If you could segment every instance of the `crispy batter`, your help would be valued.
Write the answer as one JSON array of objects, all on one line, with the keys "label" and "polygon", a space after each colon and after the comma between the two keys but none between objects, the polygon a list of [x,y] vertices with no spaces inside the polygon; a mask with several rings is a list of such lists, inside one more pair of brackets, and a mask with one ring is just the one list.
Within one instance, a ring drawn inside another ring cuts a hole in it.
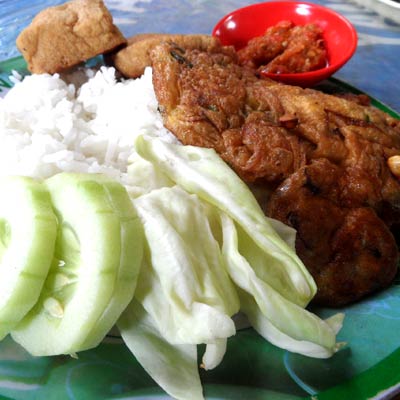
[{"label": "crispy batter", "polygon": [[[252,70],[238,65],[237,56],[233,49],[220,46],[208,52],[197,49],[186,49],[163,43],[151,52],[154,86],[165,125],[185,144],[214,148],[221,156],[247,183],[261,185],[273,193],[266,208],[269,215],[293,226],[298,230],[297,251],[316,280],[319,290],[316,301],[323,304],[342,305],[360,298],[391,283],[397,269],[398,251],[390,226],[400,223],[400,182],[390,171],[387,161],[389,157],[400,154],[400,122],[379,110],[352,100],[325,94],[314,90],[284,85],[265,79],[258,79]],[[319,179],[308,179],[312,175]]]},{"label": "crispy batter", "polygon": [[343,169],[323,158],[314,161],[310,164],[301,168],[284,181],[272,195],[269,201],[267,214],[297,229],[296,248],[306,266],[316,281],[318,291],[314,301],[324,305],[339,306],[358,300],[366,294],[387,286],[391,283],[397,271],[398,252],[394,238],[388,227],[377,215],[372,207],[362,206],[345,207],[341,201]]},{"label": "crispy batter", "polygon": [[204,50],[210,49],[217,45],[217,40],[209,35],[193,34],[194,35],[172,34],[144,33],[128,38],[128,43],[127,47],[123,48],[111,55],[111,62],[125,77],[136,78],[143,74],[145,67],[150,66],[151,62],[149,52],[156,46],[164,42],[174,43],[178,46],[182,46],[186,48],[200,48]]},{"label": "crispy batter", "polygon": [[29,70],[33,73],[55,73],[71,67],[95,56],[112,50],[126,43],[125,38],[113,23],[111,15],[106,8],[102,0],[74,0],[62,5],[45,9],[36,16],[28,27],[21,32],[17,39],[17,46],[27,62]]},{"label": "crispy batter", "polygon": [[[250,92],[257,92],[258,79],[249,71],[236,64],[236,54],[231,47],[217,47],[212,51],[205,52],[197,49],[184,51],[180,48],[168,44],[164,44],[155,48],[151,54],[154,73],[153,80],[165,126],[171,130],[183,143],[215,148],[244,180],[253,181],[259,178],[275,181],[286,177],[300,165],[305,158],[306,146],[300,146],[298,135],[292,135],[280,126],[277,115],[273,113],[257,112],[257,105],[253,114],[248,109],[252,100],[257,101]],[[275,85],[275,81],[270,81],[270,85]],[[261,129],[253,129],[257,126]]]}]

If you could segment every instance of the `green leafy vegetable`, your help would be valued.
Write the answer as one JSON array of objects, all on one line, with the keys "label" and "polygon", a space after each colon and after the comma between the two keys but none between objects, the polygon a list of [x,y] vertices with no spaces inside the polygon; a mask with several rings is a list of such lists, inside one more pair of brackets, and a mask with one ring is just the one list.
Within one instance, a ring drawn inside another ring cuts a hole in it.
[{"label": "green leafy vegetable", "polygon": [[177,399],[203,400],[202,390],[197,363],[197,350],[195,345],[186,344],[176,345],[178,344],[171,345],[160,332],[156,323],[137,300],[133,300],[122,315],[118,323],[118,327],[121,333],[123,340],[143,367],[161,387],[173,397]]},{"label": "green leafy vegetable", "polygon": [[337,350],[336,334],[343,318],[339,313],[335,320],[335,327],[303,309],[315,292],[315,282],[295,254],[293,232],[276,221],[266,218],[249,189],[220,158],[213,150],[190,146],[183,146],[167,143],[149,136],[139,136],[135,145],[139,154],[153,163],[154,167],[163,172],[171,179],[191,193],[194,193],[219,209],[222,234],[222,252],[225,259],[225,265],[240,294],[241,308],[248,316],[250,321],[261,334],[273,343],[281,347],[314,357],[329,357]]},{"label": "green leafy vegetable", "polygon": [[265,216],[254,197],[248,188],[239,178],[221,159],[214,150],[191,146],[183,146],[164,142],[154,137],[141,135],[136,139],[136,150],[142,157],[151,162],[157,170],[162,171],[172,180],[190,193],[195,193],[201,198],[220,209],[233,219],[251,236],[253,241],[264,253],[262,264],[264,279],[275,289],[288,299],[301,306],[306,306],[316,292],[316,285],[311,276],[293,250],[290,244],[284,241],[274,229],[277,223],[272,224]]},{"label": "green leafy vegetable", "polygon": [[[236,332],[231,318],[240,307],[256,330],[272,343],[285,349],[313,357],[329,357],[341,346],[336,343],[336,335],[342,324],[343,315],[339,314],[325,321],[304,309],[316,291],[315,283],[294,251],[295,231],[280,222],[266,218],[250,190],[219,157],[213,150],[169,143],[147,135],[136,138],[136,149],[141,158],[136,155],[129,170],[135,206],[144,226],[146,245],[144,259],[134,300],[123,315],[121,328],[122,334],[128,345],[151,376],[170,394],[179,399],[186,399],[191,392],[191,384],[198,381],[198,372],[194,365],[194,348],[190,347],[191,357],[187,357],[188,346],[205,343],[206,347],[201,366],[206,369],[214,368],[221,362],[226,350],[226,339]],[[188,366],[183,380],[177,380],[183,366]],[[202,398],[196,384],[196,398]]]},{"label": "green leafy vegetable", "polygon": [[167,340],[172,343],[185,343],[196,344],[213,342],[217,339],[226,338],[235,333],[234,323],[230,317],[239,311],[239,303],[236,291],[225,269],[219,245],[213,234],[213,222],[215,209],[200,201],[196,195],[191,195],[178,187],[157,189],[135,200],[135,205],[144,226],[148,252],[147,266],[142,269],[135,296],[152,316]]},{"label": "green leafy vegetable", "polygon": [[262,255],[253,244],[250,237],[227,216],[222,215],[223,235],[223,252],[226,258],[230,275],[239,288],[242,311],[247,315],[253,327],[264,337],[272,343],[282,348],[312,357],[325,358],[332,356],[339,348],[336,342],[336,335],[342,324],[343,314],[337,314],[334,320],[324,321],[296,304],[288,300],[270,286],[268,284],[257,270],[253,269]]}]

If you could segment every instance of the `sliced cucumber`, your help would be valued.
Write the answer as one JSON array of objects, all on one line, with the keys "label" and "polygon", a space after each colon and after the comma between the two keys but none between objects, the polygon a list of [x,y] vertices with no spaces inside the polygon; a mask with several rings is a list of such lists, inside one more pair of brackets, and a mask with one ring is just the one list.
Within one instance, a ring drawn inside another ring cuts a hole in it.
[{"label": "sliced cucumber", "polygon": [[0,262],[1,266],[0,273],[0,339],[4,338],[17,324],[35,304],[39,296],[53,257],[57,226],[57,221],[51,206],[50,197],[44,185],[28,177],[2,177],[0,181]]},{"label": "sliced cucumber", "polygon": [[109,193],[113,191],[100,176],[87,174],[61,173],[47,180],[46,185],[49,191],[59,223],[55,249],[55,257],[38,302],[12,333],[12,337],[33,355],[72,354],[81,350],[82,343],[93,335],[93,330],[105,313],[114,293],[121,260],[121,218],[115,211]]},{"label": "sliced cucumber", "polygon": [[125,188],[116,182],[104,177],[105,182],[104,186],[108,194],[112,206],[115,212],[119,215],[121,222],[121,246],[120,263],[118,271],[113,294],[110,303],[91,331],[81,347],[81,351],[97,346],[118,320],[121,314],[129,304],[133,297],[142,260],[143,252],[143,239],[144,235],[142,225],[130,198]]}]

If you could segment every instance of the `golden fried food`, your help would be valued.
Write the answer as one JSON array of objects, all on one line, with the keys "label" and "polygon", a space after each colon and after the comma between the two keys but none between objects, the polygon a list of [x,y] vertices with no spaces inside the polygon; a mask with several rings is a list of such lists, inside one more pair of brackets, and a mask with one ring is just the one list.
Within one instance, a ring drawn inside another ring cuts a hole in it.
[{"label": "golden fried food", "polygon": [[175,43],[178,46],[182,46],[186,48],[201,48],[205,50],[209,49],[217,44],[217,40],[211,36],[198,34],[189,35],[177,34],[142,33],[134,36],[128,39],[128,45],[110,56],[111,62],[116,68],[120,72],[126,77],[135,78],[143,74],[145,67],[150,66],[151,62],[149,53],[154,47],[163,42]]},{"label": "golden fried food", "polygon": [[[294,171],[305,157],[305,149],[299,145],[299,138],[293,135],[285,135],[286,129],[275,129],[265,113],[249,113],[245,110],[250,106],[251,99],[250,86],[256,93],[258,80],[251,71],[241,68],[236,62],[236,54],[233,48],[217,46],[208,51],[184,49],[166,43],[155,48],[151,54],[153,70],[153,82],[165,124],[184,144],[215,148],[243,179],[249,182],[261,178],[274,181],[284,178]],[[275,81],[270,81],[270,85],[275,85]]]},{"label": "golden fried food", "polygon": [[125,38],[113,23],[111,15],[105,6],[102,0],[74,0],[62,5],[45,9],[36,16],[28,27],[21,32],[17,39],[17,46],[27,62],[29,70],[33,73],[55,73],[69,68],[95,56],[112,50],[126,43]]},{"label": "golden fried food", "polygon": [[398,252],[395,240],[388,227],[372,208],[367,205],[344,206],[341,197],[343,193],[342,178],[344,170],[323,157],[313,161],[308,165],[301,168],[284,181],[273,193],[269,201],[267,214],[295,228],[297,232],[296,239],[296,249],[316,282],[318,290],[313,302],[333,306],[341,306],[357,300],[374,291],[387,286],[391,283],[397,271]]},{"label": "golden fried food", "polygon": [[262,185],[272,194],[266,207],[268,214],[298,229],[297,252],[316,280],[319,290],[315,301],[329,305],[341,305],[349,303],[388,285],[393,279],[397,269],[398,249],[390,228],[400,223],[400,181],[391,171],[388,165],[388,158],[400,154],[400,121],[361,101],[324,94],[318,91],[280,84],[268,79],[259,79],[252,69],[240,66],[235,51],[231,48],[219,46],[208,52],[198,49],[187,49],[164,43],[151,52],[154,87],[165,126],[174,133],[183,144],[214,148],[229,165],[248,183]]}]

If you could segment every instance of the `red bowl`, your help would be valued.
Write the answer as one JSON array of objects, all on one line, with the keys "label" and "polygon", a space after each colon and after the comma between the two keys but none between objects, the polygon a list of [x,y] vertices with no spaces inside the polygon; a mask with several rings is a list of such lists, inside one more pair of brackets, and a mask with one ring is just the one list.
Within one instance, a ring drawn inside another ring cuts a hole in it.
[{"label": "red bowl", "polygon": [[357,33],[352,24],[344,17],[331,9],[312,3],[292,1],[273,1],[250,5],[236,10],[223,17],[216,25],[211,34],[218,37],[223,45],[232,45],[238,50],[246,45],[251,38],[263,35],[268,27],[272,26],[283,20],[289,20],[298,25],[314,23],[321,27],[323,31],[323,36],[328,57],[328,63],[326,67],[309,72],[281,74],[264,73],[264,76],[289,84],[305,87],[310,87],[334,74],[338,70],[353,56],[357,46]]}]

